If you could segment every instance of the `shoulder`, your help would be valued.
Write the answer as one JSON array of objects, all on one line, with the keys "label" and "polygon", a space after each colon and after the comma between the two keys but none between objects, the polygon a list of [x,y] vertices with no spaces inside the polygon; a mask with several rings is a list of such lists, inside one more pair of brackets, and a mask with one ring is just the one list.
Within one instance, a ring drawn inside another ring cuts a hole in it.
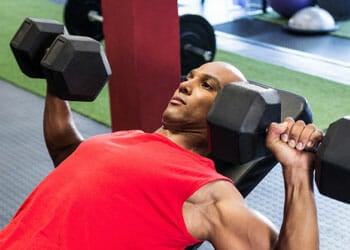
[{"label": "shoulder", "polygon": [[208,240],[214,245],[216,249],[228,248],[247,249],[251,248],[268,249],[276,240],[276,232],[272,225],[267,219],[248,208],[243,198],[235,187],[230,182],[224,181],[217,181],[206,184],[196,192],[188,201],[196,203],[195,209],[197,215],[200,215],[200,224],[192,228],[196,232],[200,232],[201,239]]},{"label": "shoulder", "polygon": [[208,240],[211,231],[219,218],[223,208],[225,207],[224,203],[228,202],[228,201],[239,204],[244,204],[243,198],[231,182],[223,180],[217,180],[208,183],[202,186],[185,201],[183,208],[183,213],[185,222],[189,232],[197,239]]}]

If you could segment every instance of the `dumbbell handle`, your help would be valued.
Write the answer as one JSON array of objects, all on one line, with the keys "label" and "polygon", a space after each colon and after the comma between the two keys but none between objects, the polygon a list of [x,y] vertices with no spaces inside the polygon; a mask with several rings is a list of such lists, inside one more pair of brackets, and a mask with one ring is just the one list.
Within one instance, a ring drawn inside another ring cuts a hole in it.
[{"label": "dumbbell handle", "polygon": [[97,11],[93,10],[90,10],[88,13],[88,17],[89,21],[93,22],[98,21],[96,22],[101,22],[102,24],[103,20],[103,16],[99,15]]},{"label": "dumbbell handle", "polygon": [[212,52],[198,47],[194,46],[191,44],[185,44],[184,46],[184,50],[188,51],[192,53],[203,57],[205,61],[209,62],[210,61],[212,60]]}]

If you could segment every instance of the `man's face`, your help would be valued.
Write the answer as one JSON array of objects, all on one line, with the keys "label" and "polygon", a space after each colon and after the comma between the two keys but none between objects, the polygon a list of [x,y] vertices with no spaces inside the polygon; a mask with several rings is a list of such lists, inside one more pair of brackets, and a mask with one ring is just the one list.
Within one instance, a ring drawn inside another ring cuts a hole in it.
[{"label": "man's face", "polygon": [[187,79],[179,85],[173,96],[169,102],[167,107],[163,114],[162,122],[164,127],[179,131],[190,130],[205,129],[207,125],[206,119],[208,111],[211,107],[218,92],[225,84],[232,82],[245,80],[243,75],[238,71],[228,64],[220,62],[213,62],[205,64],[198,68],[193,70],[187,75]]}]

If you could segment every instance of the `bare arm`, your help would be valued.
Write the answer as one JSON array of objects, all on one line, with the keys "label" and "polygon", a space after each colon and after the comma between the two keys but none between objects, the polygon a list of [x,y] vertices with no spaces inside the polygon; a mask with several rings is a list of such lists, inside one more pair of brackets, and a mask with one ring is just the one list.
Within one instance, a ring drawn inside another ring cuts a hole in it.
[{"label": "bare arm", "polygon": [[48,151],[55,166],[56,167],[66,158],[72,153],[83,140],[83,138],[75,126],[72,116],[71,110],[69,105],[67,101],[62,100],[54,95],[47,89],[47,93],[45,101],[44,118],[43,124],[44,128],[44,135],[45,141]]},{"label": "bare arm", "polygon": [[287,118],[284,124],[272,124],[269,129],[269,134],[267,138],[267,144],[282,165],[285,188],[284,218],[277,246],[277,249],[305,249],[310,250],[319,248],[319,237],[316,206],[313,191],[313,174],[314,170],[313,166],[314,158],[314,154],[303,150],[306,148],[311,147],[320,141],[322,137],[322,132],[316,129],[312,124],[306,125],[301,121],[294,122],[292,118]]},{"label": "bare arm", "polygon": [[[314,154],[303,151],[308,143],[317,143],[322,137],[322,133],[312,125],[306,125],[302,122],[294,123],[293,119],[287,119],[287,122],[283,124],[274,124],[270,126],[267,140],[267,144],[281,163],[283,168],[283,173],[285,189],[284,217],[281,229],[278,235],[273,225],[260,215],[252,211],[245,205],[244,200],[237,195],[237,191],[233,190],[222,183],[220,188],[216,183],[216,190],[220,190],[220,197],[218,198],[212,213],[207,218],[209,226],[209,230],[208,240],[214,245],[215,249],[301,249],[311,250],[319,248],[319,239],[316,209],[312,185]],[[297,147],[298,142],[302,142]]]}]

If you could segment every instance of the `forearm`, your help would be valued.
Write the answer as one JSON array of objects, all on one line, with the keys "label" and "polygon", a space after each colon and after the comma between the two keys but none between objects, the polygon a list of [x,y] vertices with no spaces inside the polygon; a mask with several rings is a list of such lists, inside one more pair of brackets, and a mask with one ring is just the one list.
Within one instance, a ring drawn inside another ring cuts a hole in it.
[{"label": "forearm", "polygon": [[43,124],[44,130],[44,136],[46,145],[51,158],[56,166],[72,153],[81,142],[83,138],[75,126],[72,116],[71,110],[69,105],[67,101],[62,100],[54,95],[48,90],[45,101],[44,118]]},{"label": "forearm", "polygon": [[285,189],[284,217],[276,249],[301,249],[310,250],[319,248],[319,238],[316,206],[313,191],[314,154],[305,149],[311,148],[322,140],[322,132],[316,128],[313,124],[306,124],[302,121],[295,121],[288,117],[281,124],[272,123],[269,128],[267,139],[267,145],[274,154],[277,159],[282,165]]},{"label": "forearm", "polygon": [[[302,171],[298,171],[297,175],[303,175],[301,176],[293,177],[291,181],[287,181],[290,176],[285,176],[285,195],[284,214],[284,218],[278,242],[277,249],[301,249],[310,250],[319,248],[318,228],[316,206],[314,198],[312,180],[312,173],[302,173]],[[303,170],[307,172],[311,170]]]}]

